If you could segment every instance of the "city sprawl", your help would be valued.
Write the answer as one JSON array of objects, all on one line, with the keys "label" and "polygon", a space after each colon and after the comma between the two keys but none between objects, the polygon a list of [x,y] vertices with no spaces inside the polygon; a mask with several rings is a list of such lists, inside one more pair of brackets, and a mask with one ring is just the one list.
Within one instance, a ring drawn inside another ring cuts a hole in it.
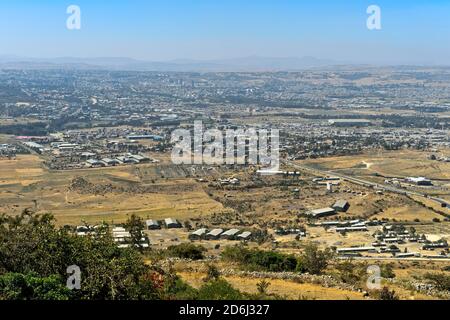
[{"label": "city sprawl", "polygon": [[[162,268],[173,268],[182,279],[196,288],[201,287],[202,277],[213,269],[242,292],[251,293],[264,281],[270,281],[272,293],[288,299],[361,299],[375,297],[356,273],[366,274],[367,266],[380,265],[383,281],[403,299],[450,299],[449,291],[438,285],[430,272],[440,272],[448,279],[450,268],[450,67],[379,67],[342,65],[334,67],[320,67],[293,72],[145,72],[63,68],[4,69],[0,71],[0,214],[19,217],[24,212],[53,215],[57,226],[64,228],[73,236],[87,238],[107,232],[119,249],[138,247],[149,261],[157,259]],[[289,264],[290,258],[307,254],[312,249],[334,257],[318,271],[307,264]],[[255,153],[267,145],[267,151],[279,161],[275,170],[268,170],[262,162],[250,161],[252,132],[256,132]],[[181,129],[193,134],[183,153],[190,161],[181,164],[173,160],[179,140],[174,133]],[[243,260],[255,254],[274,254],[271,265]],[[130,219],[142,221],[144,227],[136,238],[136,231],[130,227]],[[214,132],[216,139],[206,139],[206,132]],[[232,161],[226,161],[226,150],[231,150]],[[194,123],[200,123],[200,133],[194,129]],[[233,132],[236,139],[226,139]]]}]

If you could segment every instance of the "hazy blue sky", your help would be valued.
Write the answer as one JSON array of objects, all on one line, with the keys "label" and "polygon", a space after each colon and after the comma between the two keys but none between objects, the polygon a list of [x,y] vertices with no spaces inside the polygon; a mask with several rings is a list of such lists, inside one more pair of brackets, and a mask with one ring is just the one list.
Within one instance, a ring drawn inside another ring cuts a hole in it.
[{"label": "hazy blue sky", "polygon": [[[8,54],[37,57],[75,56],[79,57],[112,56],[130,57],[149,60],[192,59],[219,59],[253,55],[278,57],[297,56],[311,56],[351,62],[394,63],[431,63],[450,64],[450,0],[372,0],[314,0],[309,1],[295,0],[129,0],[0,0],[0,55]],[[372,4],[380,5],[382,12],[382,31],[369,31],[366,27],[367,7]],[[82,30],[72,31],[66,29],[66,9],[71,3],[81,7]]]}]

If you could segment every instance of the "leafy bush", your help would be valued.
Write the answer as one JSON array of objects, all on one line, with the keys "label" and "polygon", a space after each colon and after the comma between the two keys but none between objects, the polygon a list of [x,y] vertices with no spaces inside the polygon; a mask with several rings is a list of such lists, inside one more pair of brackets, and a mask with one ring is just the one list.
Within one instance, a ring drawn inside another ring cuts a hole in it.
[{"label": "leafy bush", "polygon": [[260,295],[267,295],[268,293],[268,289],[270,285],[270,282],[266,281],[264,279],[257,283],[257,290]]},{"label": "leafy bush", "polygon": [[198,299],[201,300],[242,300],[246,297],[239,291],[235,289],[226,281],[222,279],[217,280],[211,281],[203,285],[198,291]]},{"label": "leafy bush", "polygon": [[386,286],[382,288],[378,294],[378,299],[381,300],[399,300],[399,298],[395,291],[394,290],[390,291],[388,287],[387,288]]},{"label": "leafy bush", "polygon": [[446,291],[450,291],[450,276],[443,273],[438,274],[434,273],[427,273],[425,276],[426,279],[430,281],[440,290]]},{"label": "leafy bush", "polygon": [[43,278],[31,273],[26,275],[17,273],[8,273],[0,276],[0,300],[68,300],[72,295],[71,291],[66,287],[58,276],[54,275]]},{"label": "leafy bush", "polygon": [[222,258],[225,260],[241,263],[250,269],[264,270],[274,272],[295,271],[297,264],[297,259],[292,255],[288,255],[272,251],[251,250],[241,246],[235,246],[233,247],[227,247],[222,253]]},{"label": "leafy bush", "polygon": [[[71,299],[155,299],[162,298],[164,293],[160,288],[165,279],[149,266],[145,264],[139,252],[134,248],[119,249],[108,232],[89,237],[79,237],[70,233],[66,228],[59,229],[54,226],[52,216],[46,214],[41,216],[35,215],[29,211],[24,211],[21,215],[14,217],[4,215],[0,217],[0,275],[4,275],[3,286],[7,297],[26,298],[43,298],[54,293],[34,290],[32,295],[27,290],[25,295],[22,289],[36,286],[41,289],[43,284],[53,286],[56,293],[61,293],[61,298],[65,298],[64,293],[56,284],[58,280],[63,287],[68,276],[66,271],[68,266],[77,265],[81,271],[81,290],[72,290]],[[18,274],[13,277],[18,287],[11,286],[9,273]],[[39,297],[34,296],[39,291]]]},{"label": "leafy bush", "polygon": [[321,274],[325,270],[333,256],[333,254],[330,249],[320,250],[317,245],[310,243],[306,245],[306,246],[301,256],[297,267],[297,271],[302,272],[308,272],[312,274]]},{"label": "leafy bush", "polygon": [[395,273],[394,273],[392,264],[386,264],[381,266],[381,277],[385,278],[389,278],[390,279],[395,278]]},{"label": "leafy bush", "polygon": [[220,275],[220,272],[216,266],[212,264],[208,264],[207,267],[207,274],[204,280],[204,281],[208,281],[215,280],[219,279]]},{"label": "leafy bush", "polygon": [[[55,300],[80,299],[105,300],[181,299],[244,299],[243,295],[224,280],[220,279],[215,272],[211,271],[212,279],[197,290],[182,281],[173,270],[164,271],[158,267],[146,264],[138,249],[134,247],[119,249],[108,232],[99,232],[95,235],[87,237],[79,237],[70,233],[69,228],[55,228],[52,215],[36,215],[29,211],[24,211],[21,215],[14,217],[4,215],[0,216],[0,299]],[[169,247],[168,252],[180,257],[195,259],[201,259],[206,248],[189,244]],[[81,289],[69,291],[66,286],[67,266],[77,265],[81,271]],[[136,230],[136,241],[140,235],[141,225],[140,219],[133,218],[129,220]]]},{"label": "leafy bush", "polygon": [[339,279],[345,283],[355,285],[362,281],[367,274],[365,265],[353,263],[349,261],[344,261],[344,262],[337,264],[336,267],[338,274]]},{"label": "leafy bush", "polygon": [[168,247],[167,251],[169,255],[180,258],[185,259],[200,260],[204,258],[204,257],[203,253],[207,250],[203,246],[191,244],[192,243],[183,243],[181,244]]},{"label": "leafy bush", "polygon": [[171,275],[165,282],[164,287],[164,295],[166,299],[173,300],[196,300],[198,296],[198,291],[194,288],[182,281],[179,277],[175,275]]},{"label": "leafy bush", "polygon": [[317,246],[312,244],[307,244],[303,253],[298,259],[294,256],[272,251],[264,251],[255,249],[251,250],[242,246],[227,247],[222,253],[222,259],[230,261],[237,262],[250,269],[262,270],[276,272],[290,271],[304,272],[308,272],[312,274],[319,274],[327,267],[330,260],[333,256],[332,252],[328,249],[324,250],[319,250]]},{"label": "leafy bush", "polygon": [[261,251],[258,250],[253,252],[250,256],[250,263],[256,265],[260,266],[269,271],[276,272],[290,271],[294,271],[296,267],[297,263],[297,259],[293,256],[279,253],[273,251],[269,252]]}]

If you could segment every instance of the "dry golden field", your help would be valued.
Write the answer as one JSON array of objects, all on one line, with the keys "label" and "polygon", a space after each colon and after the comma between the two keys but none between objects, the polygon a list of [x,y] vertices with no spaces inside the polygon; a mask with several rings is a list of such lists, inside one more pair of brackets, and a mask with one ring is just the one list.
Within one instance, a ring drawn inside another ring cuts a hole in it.
[{"label": "dry golden field", "polygon": [[[254,294],[257,293],[257,283],[264,280],[270,283],[268,290],[268,294],[275,294],[286,299],[299,300],[297,299],[318,300],[361,300],[366,299],[361,292],[353,291],[335,287],[324,287],[319,284],[306,282],[300,283],[294,280],[286,279],[262,278],[246,277],[238,275],[227,275],[222,277],[235,287],[242,292]],[[403,280],[407,281],[414,277],[420,276],[422,277],[429,272],[441,272],[442,263],[426,262],[421,262],[422,266],[413,266],[407,262],[394,263],[394,272],[399,283],[391,283],[383,282],[383,285],[387,285],[392,290],[394,290],[401,300],[421,300],[436,299],[436,298],[407,288],[400,284]],[[201,286],[206,275],[197,264],[191,268],[188,262],[175,267],[179,276],[188,283],[196,288]],[[227,266],[222,263],[218,263],[222,266]]]},{"label": "dry golden field", "polygon": [[[27,208],[35,208],[39,212],[50,212],[55,216],[59,224],[78,224],[83,220],[90,223],[104,221],[117,223],[125,220],[128,214],[135,213],[145,218],[154,218],[158,219],[167,217],[186,218],[223,210],[223,205],[209,198],[200,184],[193,179],[178,177],[177,171],[171,171],[170,167],[158,168],[154,165],[149,165],[68,171],[49,171],[44,167],[40,158],[35,155],[19,155],[16,160],[0,160],[0,213],[16,214]],[[90,192],[90,189],[74,188],[72,184],[73,180],[80,177],[88,182],[91,187],[100,186],[106,192]]]},{"label": "dry golden field", "polygon": [[[41,158],[35,155],[19,155],[16,160],[0,159],[0,213],[16,214],[27,208],[33,208],[40,212],[49,212],[54,214],[59,224],[78,224],[83,220],[91,223],[103,221],[118,223],[124,221],[128,214],[135,213],[145,218],[161,219],[169,216],[183,219],[236,210],[242,213],[247,220],[257,222],[284,220],[295,220],[297,214],[303,211],[332,205],[337,199],[347,199],[352,206],[342,217],[363,216],[372,216],[407,221],[418,219],[422,221],[430,221],[434,218],[442,218],[439,214],[405,197],[392,194],[377,195],[369,189],[344,182],[331,194],[327,194],[325,187],[312,184],[310,176],[303,176],[297,181],[290,181],[288,186],[281,185],[279,181],[266,178],[255,187],[256,183],[249,172],[232,172],[218,173],[213,177],[206,176],[211,183],[218,177],[239,177],[243,184],[237,188],[208,187],[208,183],[200,183],[195,180],[196,172],[186,176],[186,169],[177,168],[164,163],[135,166],[65,171],[50,171],[46,169]],[[348,166],[354,166],[364,160],[359,159],[347,160],[339,157],[339,161],[322,160],[321,166],[326,164],[334,168]],[[90,186],[85,188],[73,186],[73,180],[81,178]],[[300,189],[300,195],[296,198],[291,191],[296,187]]]},{"label": "dry golden field", "polygon": [[[297,283],[293,281],[287,280],[263,278],[249,278],[237,276],[225,276],[224,278],[235,288],[243,292],[255,294],[257,291],[257,283],[263,280],[270,282],[270,285],[268,291],[271,294],[276,294],[292,300],[304,299],[313,300],[360,300],[364,299],[362,293],[335,288],[326,288],[318,284],[302,283]],[[179,275],[188,283],[194,287],[199,288],[203,283],[204,273],[186,272],[180,272]]]},{"label": "dry golden field", "polygon": [[444,150],[441,152],[426,152],[409,150],[385,151],[381,151],[365,154],[353,156],[334,157],[306,160],[302,163],[313,165],[321,169],[348,172],[354,171],[356,175],[365,176],[369,176],[377,173],[386,177],[395,177],[424,176],[430,179],[439,179],[450,180],[450,162],[441,162],[427,159],[430,154],[436,154],[446,156],[450,156],[450,150]]}]

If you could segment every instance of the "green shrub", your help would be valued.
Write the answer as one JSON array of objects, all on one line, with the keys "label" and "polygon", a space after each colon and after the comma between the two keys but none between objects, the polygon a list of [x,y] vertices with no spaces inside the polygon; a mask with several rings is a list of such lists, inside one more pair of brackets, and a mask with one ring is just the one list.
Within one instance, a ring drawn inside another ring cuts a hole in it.
[{"label": "green shrub", "polygon": [[164,295],[167,299],[174,300],[196,300],[198,296],[198,291],[180,279],[178,276],[173,275],[169,280],[165,282],[165,288],[164,286],[165,295]]},{"label": "green shrub", "polygon": [[264,279],[257,283],[257,290],[260,295],[267,295],[268,293],[268,289],[270,285],[270,282],[266,281]]},{"label": "green shrub", "polygon": [[[58,288],[55,283],[59,281],[62,286],[66,286],[67,272],[67,266],[76,265],[81,269],[81,289],[72,291],[71,299],[96,299],[100,300],[129,299],[155,299],[160,298],[162,293],[158,288],[164,280],[154,276],[155,272],[150,266],[146,265],[140,253],[134,248],[119,249],[109,233],[101,234],[89,237],[79,237],[70,233],[66,228],[55,228],[52,215],[35,215],[29,211],[24,211],[21,215],[13,217],[4,215],[0,217],[0,274],[6,275],[10,273],[17,274],[14,279],[19,279],[26,288],[33,284],[41,288],[39,281],[46,285],[51,284]],[[29,294],[18,293],[17,298],[34,297]],[[8,287],[6,277],[3,281],[4,288]]]},{"label": "green shrub", "polygon": [[395,274],[393,270],[392,264],[386,264],[381,266],[381,277],[385,278],[389,278],[390,279],[395,278]]},{"label": "green shrub", "polygon": [[438,274],[434,273],[426,273],[425,278],[431,282],[440,290],[446,291],[450,291],[450,276],[443,273]]},{"label": "green shrub", "polygon": [[201,246],[188,243],[183,243],[178,245],[168,247],[167,251],[169,255],[180,258],[185,259],[200,260],[204,258],[204,254],[203,254],[206,250],[207,249]]},{"label": "green shrub", "polygon": [[18,273],[8,273],[0,276],[0,300],[67,300],[71,298],[72,293],[63,283],[62,279],[55,275],[43,278],[31,273],[26,275]]},{"label": "green shrub", "polygon": [[280,253],[272,251],[264,251],[255,249],[251,250],[241,246],[236,246],[232,247],[227,247],[222,253],[222,259],[240,263],[251,269],[261,270],[274,272],[295,271],[297,264],[297,260],[295,256]]},{"label": "green shrub", "polygon": [[390,291],[388,287],[387,288],[386,286],[382,288],[378,294],[378,299],[381,300],[399,300],[399,298],[395,291],[394,290]]},{"label": "green shrub", "polygon": [[353,263],[349,261],[344,261],[344,262],[337,264],[336,267],[338,274],[339,279],[345,283],[355,285],[361,282],[367,274],[366,270],[366,266],[362,264]]},{"label": "green shrub", "polygon": [[204,280],[204,281],[208,281],[215,280],[219,279],[220,275],[220,272],[216,266],[212,264],[208,264],[207,267],[207,274]]},{"label": "green shrub", "polygon": [[312,274],[321,274],[325,270],[329,263],[329,262],[333,256],[333,254],[330,249],[320,250],[317,245],[311,243],[306,246],[300,258],[296,270],[300,272],[308,272]]},{"label": "green shrub", "polygon": [[246,297],[239,291],[235,289],[226,281],[222,279],[217,279],[219,280],[214,280],[207,283],[202,286],[198,291],[198,299],[201,300],[242,300]]}]

